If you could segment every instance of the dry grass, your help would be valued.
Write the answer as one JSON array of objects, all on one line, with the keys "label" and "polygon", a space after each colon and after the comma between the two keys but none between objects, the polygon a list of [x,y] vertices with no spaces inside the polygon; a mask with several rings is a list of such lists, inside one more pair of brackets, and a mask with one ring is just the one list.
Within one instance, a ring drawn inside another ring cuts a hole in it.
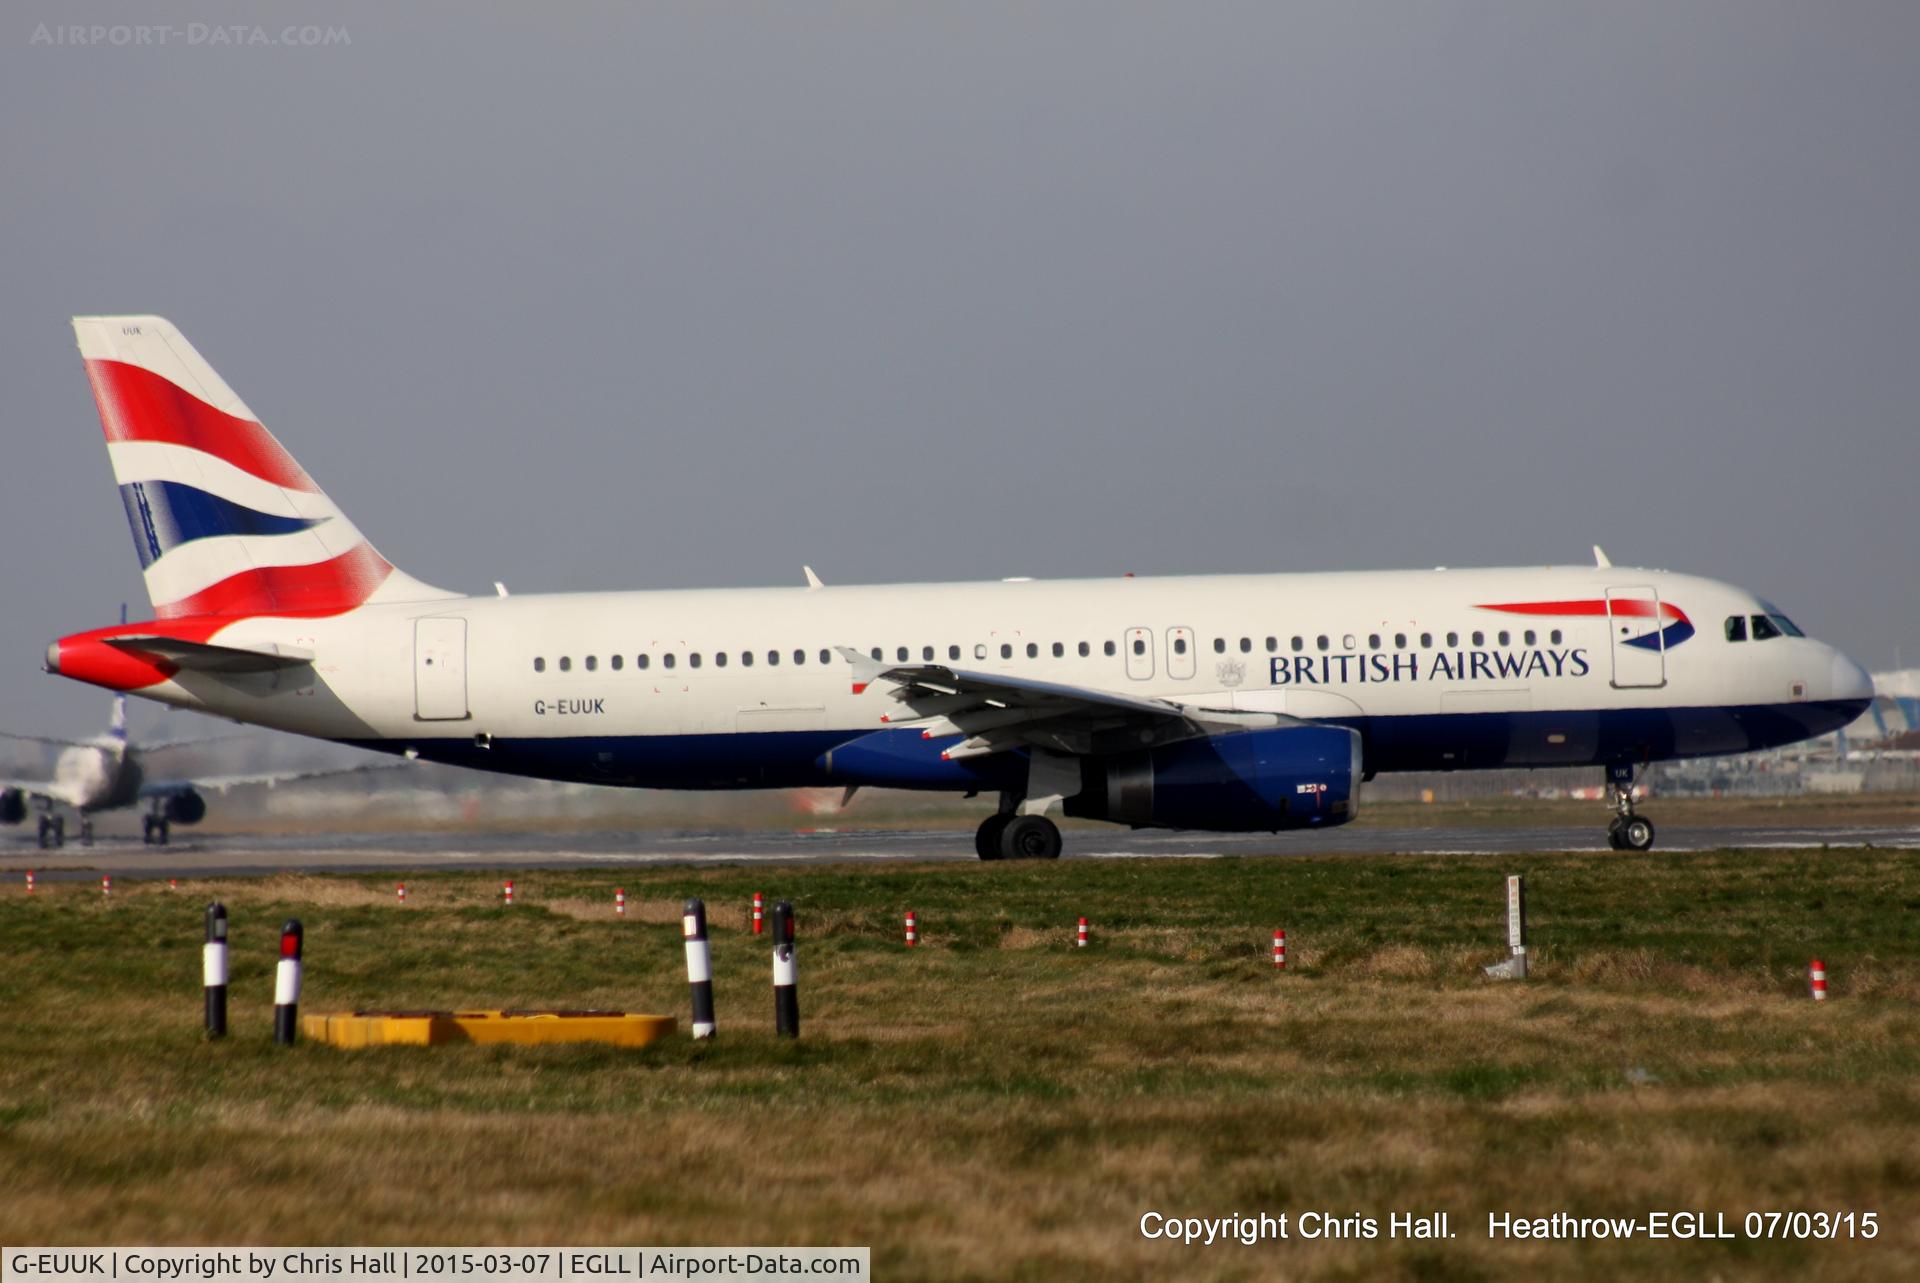
[{"label": "dry grass", "polygon": [[[391,879],[298,877],[118,886],[112,902],[72,883],[0,901],[0,1240],[11,1242],[802,1242],[872,1244],[881,1276],[943,1278],[1899,1277],[1920,1254],[1920,934],[1911,855],[1767,851],[1684,857],[1069,862],[1058,866],[528,872],[512,910],[497,906],[497,876],[410,875],[408,909],[394,906]],[[589,1005],[682,1010],[678,910],[689,894],[709,903],[722,1032],[712,1045],[676,1039],[652,1048],[275,1050],[265,1040],[273,937],[287,915],[307,925],[308,1006]],[[1884,1227],[1872,1243],[1489,1243],[1485,1213],[1873,1209]],[[1450,1210],[1458,1238],[1442,1243],[1350,1239],[1184,1248],[1140,1238],[1140,1214],[1423,1211]],[[802,926],[802,1042],[771,1038],[766,943],[744,933],[751,891],[795,899]],[[214,894],[230,905],[235,931],[233,1039],[212,1047],[197,1040],[199,907]],[[1535,920],[1534,980],[1496,985],[1477,970],[1500,955],[1500,873],[1526,868]],[[1819,1008],[1803,997],[1805,956],[1817,947],[1832,967],[1834,1000]],[[1268,945],[1274,925],[1289,929],[1290,972],[1274,974]],[[918,909],[926,945],[900,946],[900,911]],[[1073,922],[1092,919],[1093,947],[1073,948]],[[630,895],[626,920],[612,915],[614,885]]]}]

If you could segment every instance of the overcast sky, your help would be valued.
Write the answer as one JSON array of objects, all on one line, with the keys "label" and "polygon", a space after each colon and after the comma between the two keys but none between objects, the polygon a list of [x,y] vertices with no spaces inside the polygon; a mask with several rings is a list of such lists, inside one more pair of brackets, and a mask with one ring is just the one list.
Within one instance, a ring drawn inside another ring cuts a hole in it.
[{"label": "overcast sky", "polygon": [[[804,560],[831,582],[1577,562],[1599,541],[1616,561],[1697,571],[1752,587],[1874,668],[1920,659],[1915,509],[1920,426],[1920,7],[1910,3],[1300,4],[248,5],[26,1],[0,20],[0,541],[0,726],[57,733],[94,730],[106,697],[37,671],[48,639],[107,621],[145,593],[67,320],[72,313],[150,311],[169,315],[389,558],[430,583],[477,591],[799,583]],[[231,21],[344,29],[347,44],[235,48],[207,29]],[[170,25],[165,47],[72,43],[70,23]]]}]

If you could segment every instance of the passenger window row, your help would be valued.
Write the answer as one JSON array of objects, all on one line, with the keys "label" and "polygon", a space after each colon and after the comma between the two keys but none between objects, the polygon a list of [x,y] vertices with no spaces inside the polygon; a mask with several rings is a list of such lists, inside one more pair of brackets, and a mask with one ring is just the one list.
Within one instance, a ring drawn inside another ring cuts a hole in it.
[{"label": "passenger window row", "polygon": [[[634,669],[646,672],[656,663],[664,670],[676,670],[680,657],[673,651],[655,656],[644,651],[634,656]],[[1774,620],[1795,635],[1800,635],[1784,617],[1755,615],[1755,637],[1778,635],[1759,631],[1768,619]],[[1738,615],[1727,620],[1728,640],[1745,640],[1744,623]],[[780,667],[787,652],[772,648],[764,652],[765,667]],[[756,651],[743,651],[732,657],[741,669],[756,666]],[[914,662],[913,647],[897,646],[892,653],[895,663]],[[1055,641],[1046,646],[1046,654],[1057,659],[1068,656],[1067,643]],[[706,661],[702,652],[688,652],[684,661],[689,669],[701,669]],[[926,645],[917,649],[919,662],[936,662],[937,647]],[[807,664],[809,651],[795,647],[790,653],[790,663],[797,667]],[[1040,643],[1027,642],[1019,649],[1028,660],[1041,657]],[[997,649],[1000,660],[1012,660],[1017,653],[1014,643],[1000,643]],[[1393,649],[1408,649],[1412,641],[1407,633],[1394,633],[1391,638]],[[613,654],[607,658],[607,668],[618,673],[625,668],[625,655]],[[1094,653],[1091,642],[1075,642],[1072,653],[1086,659]],[[563,655],[554,660],[557,672],[573,672],[573,658]],[[1433,649],[1436,635],[1424,631],[1417,636],[1419,649]],[[974,660],[987,660],[991,651],[985,642],[971,647]],[[1381,633],[1366,636],[1367,648],[1378,651],[1386,646]],[[1189,647],[1185,636],[1176,636],[1172,643],[1173,654],[1185,655]],[[1332,650],[1332,637],[1322,633],[1313,640],[1318,651]],[[713,668],[729,667],[730,652],[712,653]],[[598,671],[599,658],[589,654],[580,661],[584,672]],[[1136,657],[1147,653],[1146,639],[1135,636],[1130,647]],[[1100,644],[1100,653],[1107,658],[1117,655],[1117,644],[1109,639]],[[947,661],[962,660],[963,648],[959,645],[944,647]],[[1238,638],[1239,653],[1252,653],[1255,644],[1251,637]],[[547,657],[535,656],[531,665],[537,674],[548,670]],[[1359,642],[1353,633],[1341,637],[1343,649],[1356,650]],[[1538,645],[1537,633],[1530,629],[1520,635],[1525,646]],[[833,663],[833,652],[827,647],[817,651],[819,664]],[[1304,636],[1291,637],[1291,650],[1299,653],[1307,647]],[[1229,643],[1227,638],[1214,638],[1214,653],[1226,654]],[[1279,637],[1265,637],[1265,652],[1279,652]],[[1485,632],[1471,632],[1471,644],[1477,648],[1486,644]],[[1504,629],[1497,634],[1497,645],[1512,645],[1512,634]],[[1445,633],[1446,647],[1459,647],[1460,633]],[[872,647],[868,653],[876,661],[885,661],[886,648]],[[1562,631],[1554,628],[1549,635],[1549,645],[1562,645]]]}]

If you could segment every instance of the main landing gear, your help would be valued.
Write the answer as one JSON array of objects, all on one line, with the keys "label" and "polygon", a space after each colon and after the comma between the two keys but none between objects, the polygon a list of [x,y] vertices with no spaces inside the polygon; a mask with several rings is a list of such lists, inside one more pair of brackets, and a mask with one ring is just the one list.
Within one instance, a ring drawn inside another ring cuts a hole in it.
[{"label": "main landing gear", "polygon": [[1635,813],[1633,790],[1635,768],[1629,763],[1609,765],[1607,783],[1611,805],[1616,812],[1607,829],[1609,847],[1616,850],[1646,851],[1652,848],[1655,838],[1655,828],[1651,821]]},{"label": "main landing gear", "polygon": [[1062,838],[1058,827],[1044,815],[1021,815],[1010,810],[990,816],[976,831],[976,852],[981,860],[1020,859],[1058,859],[1062,850]]},{"label": "main landing gear", "polygon": [[65,828],[64,817],[42,814],[38,820],[38,844],[41,849],[50,849],[65,846]]},{"label": "main landing gear", "polygon": [[170,822],[164,815],[149,814],[143,818],[143,843],[150,845],[167,845],[170,839]]}]

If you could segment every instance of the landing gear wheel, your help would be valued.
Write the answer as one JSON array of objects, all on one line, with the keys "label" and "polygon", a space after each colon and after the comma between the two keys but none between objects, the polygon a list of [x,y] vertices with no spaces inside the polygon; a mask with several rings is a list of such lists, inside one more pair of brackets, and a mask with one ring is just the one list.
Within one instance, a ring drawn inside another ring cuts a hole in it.
[{"label": "landing gear wheel", "polygon": [[155,825],[156,837],[156,845],[166,846],[170,839],[170,823],[164,816],[157,820]]},{"label": "landing gear wheel", "polygon": [[51,845],[56,848],[65,846],[65,825],[63,816],[52,817],[51,825],[52,835]]},{"label": "landing gear wheel", "polygon": [[1619,841],[1622,849],[1637,851],[1645,851],[1651,849],[1654,843],[1655,831],[1653,824],[1643,816],[1634,815],[1625,818],[1619,828]]},{"label": "landing gear wheel", "polygon": [[52,844],[52,825],[51,818],[43,815],[38,819],[37,832],[38,845],[40,849],[48,849]]},{"label": "landing gear wheel", "polygon": [[976,853],[981,860],[997,860],[1002,858],[1001,836],[1010,821],[1016,817],[1009,814],[996,814],[983,821],[976,832]]},{"label": "landing gear wheel", "polygon": [[82,817],[79,826],[79,839],[82,845],[93,846],[94,836],[93,824],[90,817]]},{"label": "landing gear wheel", "polygon": [[1057,826],[1042,814],[1012,817],[1000,835],[1000,846],[1003,859],[1058,859],[1062,849],[1062,838]]}]

